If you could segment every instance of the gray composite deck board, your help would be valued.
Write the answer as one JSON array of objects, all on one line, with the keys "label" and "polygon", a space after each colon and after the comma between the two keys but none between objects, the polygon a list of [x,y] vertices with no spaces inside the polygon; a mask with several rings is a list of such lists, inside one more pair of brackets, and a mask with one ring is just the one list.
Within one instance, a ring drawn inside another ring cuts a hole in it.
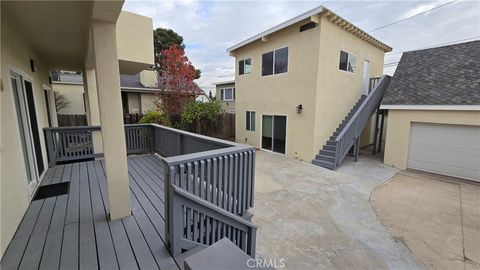
[{"label": "gray composite deck board", "polygon": [[69,194],[32,201],[13,239],[7,249],[0,263],[0,269],[97,269],[179,269],[164,244],[165,222],[163,217],[164,213],[163,169],[159,158],[151,155],[144,156],[129,156],[128,162],[133,215],[120,220],[108,221],[107,216],[109,205],[107,184],[102,160],[60,165],[48,169],[41,185],[65,182],[70,182]]}]

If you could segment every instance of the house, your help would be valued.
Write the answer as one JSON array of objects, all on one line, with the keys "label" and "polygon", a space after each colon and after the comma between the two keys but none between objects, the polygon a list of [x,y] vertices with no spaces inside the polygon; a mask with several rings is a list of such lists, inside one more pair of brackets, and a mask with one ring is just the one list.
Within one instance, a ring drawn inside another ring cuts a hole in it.
[{"label": "house", "polygon": [[[335,168],[354,143],[362,136],[362,146],[371,143],[372,134],[370,122],[366,123],[364,134],[361,136],[362,129],[352,131],[347,143],[341,143],[335,139],[345,126],[350,118],[356,117],[354,108],[368,108],[368,115],[376,105],[371,102],[379,102],[378,97],[364,99],[370,92],[370,78],[382,76],[385,52],[391,51],[390,47],[379,41],[325,7],[320,6],[243,41],[227,49],[228,53],[236,58],[235,88],[239,90],[235,96],[236,124],[236,141],[250,144],[267,151],[272,151],[303,160],[314,160],[315,164],[330,168]],[[370,104],[366,107],[363,102]]]},{"label": "house", "polygon": [[[152,18],[122,11],[123,1],[1,1],[1,139],[0,152],[1,174],[1,218],[0,269],[99,269],[121,268],[172,269],[184,262],[175,262],[175,256],[195,248],[213,245],[222,238],[227,237],[239,248],[251,256],[255,255],[256,227],[247,218],[253,203],[255,161],[255,148],[153,124],[123,125],[122,113],[121,81],[119,73],[133,75],[154,65]],[[70,70],[83,75],[85,103],[88,127],[58,127],[49,75],[52,70]],[[217,169],[220,163],[225,174],[211,173],[203,174],[213,166]],[[227,181],[235,186],[235,192],[225,189]],[[189,187],[198,183],[199,187],[194,194]],[[213,178],[223,185],[213,187]],[[239,178],[233,172],[244,172]]]},{"label": "house", "polygon": [[217,98],[220,102],[223,110],[230,113],[235,113],[235,82],[233,79],[232,81],[228,81],[213,83],[216,87],[216,96]]},{"label": "house", "polygon": [[384,163],[402,169],[413,169],[477,181],[480,181],[480,48],[480,41],[475,41],[409,52],[403,54],[398,66],[384,97],[381,108],[388,111],[388,119]]},{"label": "house", "polygon": [[[127,114],[144,113],[157,109],[154,102],[160,91],[157,84],[156,71],[146,69],[134,75],[124,74],[120,74],[120,86],[122,101],[123,113]],[[71,74],[68,72],[60,72],[57,76],[53,76],[52,85],[53,90],[65,96],[69,103],[66,107],[58,111],[59,114],[85,114],[86,112],[84,103],[84,88],[82,74]]]}]

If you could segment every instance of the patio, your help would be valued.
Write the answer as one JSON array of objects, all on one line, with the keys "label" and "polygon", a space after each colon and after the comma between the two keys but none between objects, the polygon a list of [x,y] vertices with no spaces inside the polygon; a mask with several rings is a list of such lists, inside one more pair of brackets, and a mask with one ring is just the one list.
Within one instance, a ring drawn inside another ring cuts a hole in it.
[{"label": "patio", "polygon": [[1,269],[72,269],[76,268],[89,269],[99,268],[106,269],[179,269],[165,245],[164,175],[160,159],[154,155],[142,155],[140,156],[129,156],[128,161],[129,180],[132,203],[132,215],[120,220],[111,221],[107,218],[108,202],[103,162],[99,160],[54,166],[48,170],[42,185],[70,182],[70,192],[65,195],[36,200],[32,202],[15,236],[2,259]]}]

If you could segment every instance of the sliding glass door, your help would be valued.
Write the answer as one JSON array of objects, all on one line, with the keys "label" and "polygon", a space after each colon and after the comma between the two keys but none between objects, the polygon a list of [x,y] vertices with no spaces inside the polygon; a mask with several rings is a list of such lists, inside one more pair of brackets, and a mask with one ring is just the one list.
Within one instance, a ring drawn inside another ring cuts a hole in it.
[{"label": "sliding glass door", "polygon": [[286,148],[286,116],[268,115],[262,115],[262,149],[280,153],[285,154]]},{"label": "sliding glass door", "polygon": [[20,75],[14,72],[11,72],[11,79],[17,115],[17,121],[19,126],[20,136],[27,175],[27,180],[30,186],[34,186],[38,183],[39,177],[44,171],[44,165],[40,143],[40,136],[39,132],[34,101],[34,96],[32,82]]}]

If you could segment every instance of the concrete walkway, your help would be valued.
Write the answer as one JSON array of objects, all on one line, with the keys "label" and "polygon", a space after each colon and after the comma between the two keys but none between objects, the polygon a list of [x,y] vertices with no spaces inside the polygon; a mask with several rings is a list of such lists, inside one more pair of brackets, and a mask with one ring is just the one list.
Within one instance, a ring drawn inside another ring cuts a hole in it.
[{"label": "concrete walkway", "polygon": [[255,190],[254,223],[258,226],[257,239],[257,255],[264,259],[277,262],[277,267],[282,265],[280,260],[284,259],[285,269],[423,269],[422,265],[401,242],[392,238],[386,229],[378,220],[369,202],[369,197],[374,188],[394,176],[399,171],[383,165],[380,161],[367,156],[361,156],[358,163],[347,161],[335,172],[304,162],[298,161],[280,155],[257,151]]},{"label": "concrete walkway", "polygon": [[394,177],[391,181],[375,190],[372,196],[372,204],[377,212],[379,217],[391,233],[407,245],[419,260],[423,262],[430,269],[480,269],[480,184],[473,184],[457,181],[451,178],[435,176],[429,174],[406,172],[402,172]]}]

